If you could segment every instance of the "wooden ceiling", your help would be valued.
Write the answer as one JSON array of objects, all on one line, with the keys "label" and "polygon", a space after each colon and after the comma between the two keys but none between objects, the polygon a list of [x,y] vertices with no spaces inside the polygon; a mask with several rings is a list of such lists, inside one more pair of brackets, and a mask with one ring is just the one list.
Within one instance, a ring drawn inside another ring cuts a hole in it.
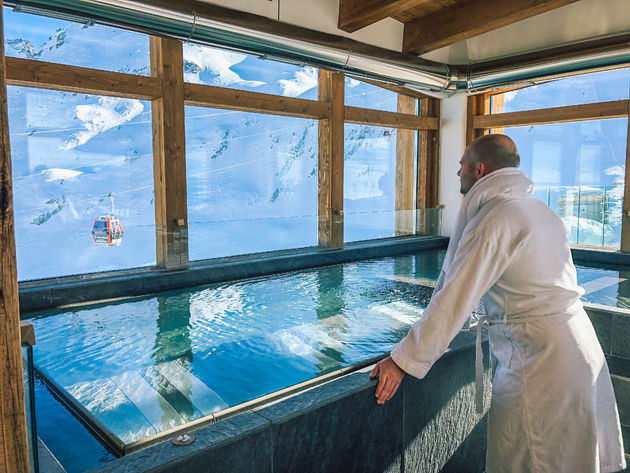
[{"label": "wooden ceiling", "polygon": [[388,17],[404,23],[403,52],[415,54],[423,54],[517,22],[548,11],[573,3],[580,0],[339,0],[338,28],[351,33]]}]

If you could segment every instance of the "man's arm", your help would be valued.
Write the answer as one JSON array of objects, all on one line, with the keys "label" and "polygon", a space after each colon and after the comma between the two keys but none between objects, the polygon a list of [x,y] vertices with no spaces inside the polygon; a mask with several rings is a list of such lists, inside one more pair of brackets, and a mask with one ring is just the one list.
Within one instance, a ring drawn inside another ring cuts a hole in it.
[{"label": "man's arm", "polygon": [[372,371],[372,375],[380,374],[376,392],[377,402],[381,404],[392,398],[406,372],[419,379],[423,378],[437,359],[443,354],[452,340],[464,324],[480,299],[499,278],[506,268],[513,250],[506,247],[507,239],[498,241],[496,235],[489,235],[471,232],[460,243],[443,288],[433,296],[421,319],[412,325],[408,334],[392,351],[390,357],[382,362]]}]

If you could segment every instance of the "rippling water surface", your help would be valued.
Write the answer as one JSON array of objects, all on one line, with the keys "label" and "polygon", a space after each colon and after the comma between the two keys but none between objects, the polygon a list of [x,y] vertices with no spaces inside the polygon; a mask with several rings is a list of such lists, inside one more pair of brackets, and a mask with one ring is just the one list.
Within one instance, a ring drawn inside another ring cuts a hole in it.
[{"label": "rippling water surface", "polygon": [[131,442],[206,415],[387,352],[405,335],[410,325],[419,318],[427,304],[443,258],[443,250],[420,254],[326,267],[160,294],[152,297],[74,309],[63,313],[41,313],[33,320],[38,338],[35,354],[37,368],[49,379],[76,399],[104,426],[125,443]]}]

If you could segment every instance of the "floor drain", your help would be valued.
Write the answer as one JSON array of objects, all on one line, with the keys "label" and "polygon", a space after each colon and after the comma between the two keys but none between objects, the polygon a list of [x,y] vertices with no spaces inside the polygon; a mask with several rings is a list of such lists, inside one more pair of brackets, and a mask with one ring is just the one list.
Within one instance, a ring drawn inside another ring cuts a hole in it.
[{"label": "floor drain", "polygon": [[191,444],[195,439],[194,435],[191,433],[183,433],[185,434],[180,434],[176,436],[171,439],[172,444],[176,446],[185,446]]}]

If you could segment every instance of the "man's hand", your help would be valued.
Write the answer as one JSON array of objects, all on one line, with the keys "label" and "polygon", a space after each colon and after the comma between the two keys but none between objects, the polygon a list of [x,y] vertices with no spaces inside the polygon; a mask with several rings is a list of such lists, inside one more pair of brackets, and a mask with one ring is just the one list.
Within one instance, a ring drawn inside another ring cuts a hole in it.
[{"label": "man's hand", "polygon": [[374,378],[378,375],[379,378],[375,394],[378,404],[382,404],[392,398],[398,389],[402,380],[406,373],[394,363],[390,356],[376,364],[370,375],[370,378]]}]

